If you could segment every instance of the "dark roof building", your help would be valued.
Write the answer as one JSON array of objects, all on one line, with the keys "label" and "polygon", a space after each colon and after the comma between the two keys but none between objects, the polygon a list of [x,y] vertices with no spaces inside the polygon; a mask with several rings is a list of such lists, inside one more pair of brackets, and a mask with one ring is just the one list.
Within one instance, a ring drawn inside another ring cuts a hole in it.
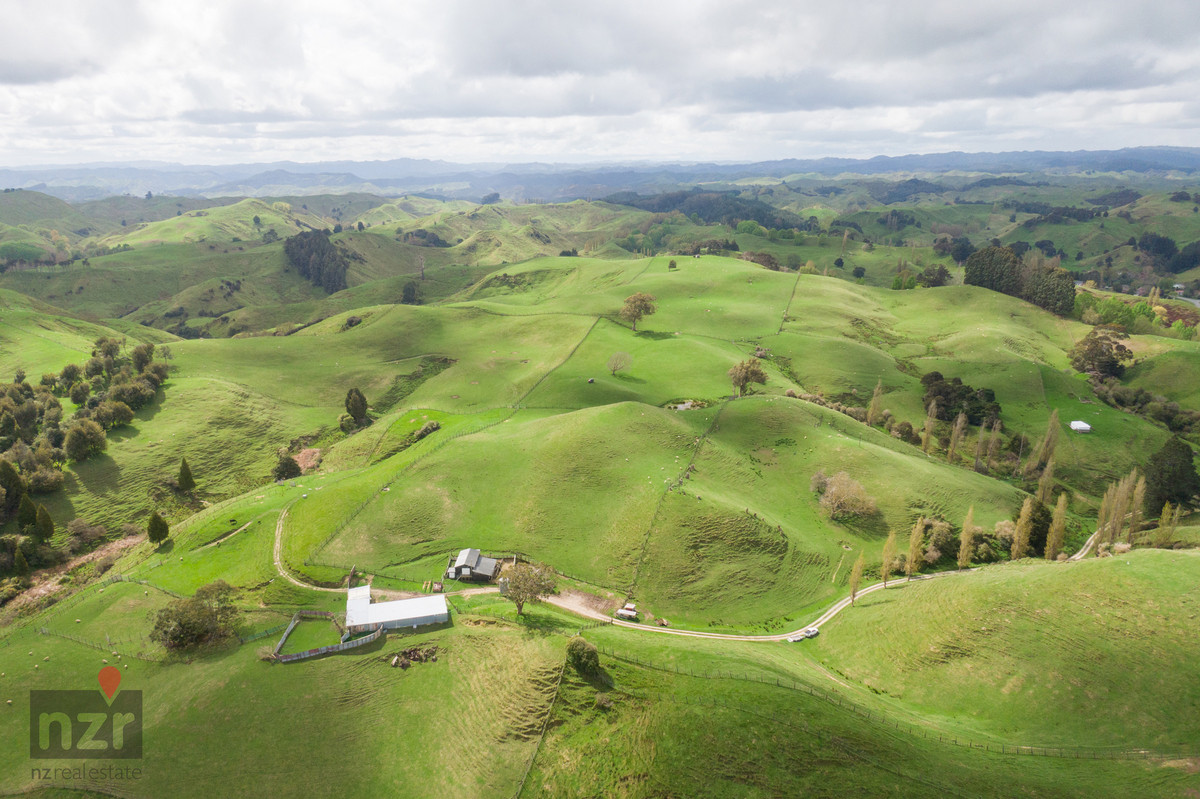
[{"label": "dark roof building", "polygon": [[446,578],[471,581],[492,581],[498,572],[499,562],[491,558],[483,557],[478,549],[464,549],[450,562],[446,572]]}]

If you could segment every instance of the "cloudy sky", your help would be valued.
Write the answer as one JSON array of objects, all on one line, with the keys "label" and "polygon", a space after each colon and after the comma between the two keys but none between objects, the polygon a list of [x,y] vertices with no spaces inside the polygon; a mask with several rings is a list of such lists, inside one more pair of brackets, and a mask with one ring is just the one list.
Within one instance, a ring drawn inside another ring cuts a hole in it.
[{"label": "cloudy sky", "polygon": [[1193,1],[932,0],[879,2],[673,2],[474,0],[327,2],[42,0],[7,4],[0,36],[0,166],[155,159],[205,164],[282,160],[437,158],[456,161],[746,160],[963,151],[1103,149],[1145,145],[1200,146],[1200,18]]}]

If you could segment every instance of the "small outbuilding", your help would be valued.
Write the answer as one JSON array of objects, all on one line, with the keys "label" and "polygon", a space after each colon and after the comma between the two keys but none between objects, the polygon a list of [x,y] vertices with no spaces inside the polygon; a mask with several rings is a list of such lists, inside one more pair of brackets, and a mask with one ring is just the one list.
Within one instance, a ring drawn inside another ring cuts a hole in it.
[{"label": "small outbuilding", "polygon": [[445,576],[448,579],[454,579],[467,581],[488,582],[494,579],[499,569],[499,562],[491,558],[483,557],[478,549],[464,549],[459,552],[456,558],[450,560]]},{"label": "small outbuilding", "polygon": [[1083,421],[1078,420],[1070,421],[1070,429],[1075,432],[1082,433],[1088,433],[1092,431],[1091,425]]},{"label": "small outbuilding", "polygon": [[377,603],[371,603],[370,586],[360,586],[348,590],[346,613],[346,630],[351,633],[369,632],[381,625],[388,630],[449,622],[449,614],[445,595],[434,595]]},{"label": "small outbuilding", "polygon": [[628,603],[616,611],[616,615],[618,618],[635,621],[638,621],[638,611],[633,603]]}]

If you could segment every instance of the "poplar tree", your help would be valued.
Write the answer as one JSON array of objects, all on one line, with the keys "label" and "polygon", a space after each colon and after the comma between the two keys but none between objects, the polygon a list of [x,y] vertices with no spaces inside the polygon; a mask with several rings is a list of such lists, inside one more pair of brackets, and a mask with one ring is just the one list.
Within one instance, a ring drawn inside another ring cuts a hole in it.
[{"label": "poplar tree", "polygon": [[1062,549],[1065,536],[1065,531],[1067,504],[1067,494],[1063,491],[1059,496],[1054,512],[1050,528],[1048,533],[1045,551],[1045,558],[1051,561],[1056,560]]},{"label": "poplar tree", "polygon": [[881,568],[881,575],[884,586],[886,588],[888,579],[891,573],[892,567],[896,554],[897,543],[895,530],[890,528],[888,537],[885,542],[882,555],[883,561]]},{"label": "poplar tree", "polygon": [[907,580],[911,580],[913,574],[920,571],[920,562],[922,558],[922,550],[923,536],[926,520],[922,515],[917,521],[910,534],[908,553],[905,566]]},{"label": "poplar tree", "polygon": [[1046,464],[1039,479],[1037,488],[1036,497],[1038,501],[1044,504],[1048,504],[1053,490],[1054,460],[1051,458]]},{"label": "poplar tree", "polygon": [[1000,450],[1002,442],[1001,437],[1001,424],[998,419],[992,424],[991,435],[988,446],[986,466],[989,471],[995,469],[995,462]]},{"label": "poplar tree", "polygon": [[1026,498],[1021,510],[1016,526],[1010,556],[1011,560],[1017,560],[1024,557],[1027,553],[1032,525],[1032,520],[1035,499],[1031,496]]},{"label": "poplar tree", "polygon": [[877,426],[882,420],[882,384],[881,379],[877,383],[871,400],[868,408],[867,417],[867,424],[872,427]]},{"label": "poplar tree", "polygon": [[931,446],[934,426],[937,419],[937,400],[935,399],[929,403],[927,410],[927,416],[924,423],[923,452],[928,454]]},{"label": "poplar tree", "polygon": [[1138,478],[1131,501],[1130,513],[1129,530],[1127,540],[1131,545],[1134,541],[1134,538],[1140,530],[1143,520],[1144,509],[1143,509],[1146,487],[1146,478],[1143,476]]},{"label": "poplar tree", "polygon": [[959,458],[958,449],[961,443],[967,423],[967,417],[965,412],[960,412],[956,418],[954,426],[951,434],[950,441],[947,453],[947,461],[952,464],[957,462]]},{"label": "poplar tree", "polygon": [[960,544],[958,556],[958,565],[959,569],[968,569],[973,552],[975,532],[974,515],[973,505],[969,507],[967,515],[963,523],[960,538]]},{"label": "poplar tree", "polygon": [[864,567],[864,555],[861,551],[853,566],[850,577],[850,589],[852,604],[855,604],[855,600],[860,586]]}]

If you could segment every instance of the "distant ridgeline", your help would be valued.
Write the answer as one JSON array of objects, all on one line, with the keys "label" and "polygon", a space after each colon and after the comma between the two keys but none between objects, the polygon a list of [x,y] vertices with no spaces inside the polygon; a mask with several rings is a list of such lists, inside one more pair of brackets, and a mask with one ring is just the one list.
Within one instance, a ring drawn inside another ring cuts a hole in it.
[{"label": "distant ridgeline", "polygon": [[643,196],[633,192],[621,192],[604,198],[606,202],[625,205],[656,213],[668,213],[677,211],[697,221],[735,226],[740,222],[749,220],[767,228],[792,228],[809,231],[811,224],[816,222],[815,217],[806,222],[792,212],[772,206],[760,200],[739,197],[736,192],[719,192],[692,190]]},{"label": "distant ridgeline", "polygon": [[347,257],[330,239],[329,230],[302,232],[287,239],[284,244],[284,252],[289,262],[296,268],[299,273],[315,285],[331,293],[347,289],[346,275],[349,265]]}]

